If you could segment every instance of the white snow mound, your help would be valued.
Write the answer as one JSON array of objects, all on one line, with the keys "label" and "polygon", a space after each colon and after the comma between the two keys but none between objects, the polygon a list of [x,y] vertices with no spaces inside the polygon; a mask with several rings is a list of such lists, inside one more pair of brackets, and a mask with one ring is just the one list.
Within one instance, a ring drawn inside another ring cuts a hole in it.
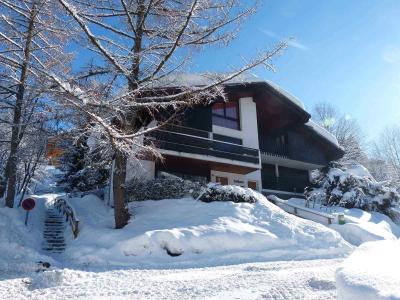
[{"label": "white snow mound", "polygon": [[336,283],[338,291],[338,299],[361,299],[365,300],[374,299],[400,299],[400,261],[399,257],[400,249],[400,240],[394,241],[381,241],[365,243],[359,247],[344,261],[342,266],[336,271]]},{"label": "white snow mound", "polygon": [[25,212],[22,208],[8,208],[6,207],[0,208],[0,275],[11,274],[28,271],[32,271],[36,269],[38,261],[46,261],[53,264],[53,260],[45,255],[41,254],[41,249],[44,207],[47,199],[44,195],[43,197],[34,197],[36,200],[36,207],[30,213],[28,221],[28,226],[24,226]]},{"label": "white snow mound", "polygon": [[202,203],[191,198],[136,202],[129,205],[134,216],[126,227],[120,230],[113,229],[113,211],[103,204],[101,200],[92,195],[81,198],[69,199],[80,217],[81,227],[78,238],[70,241],[65,254],[73,262],[95,266],[125,265],[161,267],[172,267],[181,266],[188,267],[277,260],[289,260],[338,257],[346,255],[352,248],[338,233],[322,225],[290,215],[271,203],[259,194],[258,202],[254,204],[246,203],[220,202]]}]

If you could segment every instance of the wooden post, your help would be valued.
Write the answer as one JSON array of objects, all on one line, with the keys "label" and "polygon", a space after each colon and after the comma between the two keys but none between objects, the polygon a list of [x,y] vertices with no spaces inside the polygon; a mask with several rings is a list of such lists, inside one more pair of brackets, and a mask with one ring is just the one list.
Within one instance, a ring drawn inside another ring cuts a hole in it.
[{"label": "wooden post", "polygon": [[27,225],[29,213],[29,211],[26,211],[25,220],[24,224],[25,224],[26,227]]}]

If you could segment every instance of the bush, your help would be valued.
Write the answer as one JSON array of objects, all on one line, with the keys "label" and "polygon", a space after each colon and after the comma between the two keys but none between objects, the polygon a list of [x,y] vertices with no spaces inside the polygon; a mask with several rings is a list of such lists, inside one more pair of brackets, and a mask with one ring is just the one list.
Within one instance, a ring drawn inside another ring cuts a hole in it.
[{"label": "bush", "polygon": [[178,199],[187,196],[191,196],[204,202],[223,201],[231,201],[237,203],[242,202],[255,203],[259,194],[251,189],[237,186],[223,186],[219,184],[211,183],[207,185],[197,182],[193,182],[189,180],[183,180],[182,178],[163,172],[159,176],[159,177],[152,180],[145,181],[135,178],[130,181],[126,186],[127,201],[159,200],[166,199]]},{"label": "bush", "polygon": [[161,172],[159,177],[152,180],[145,181],[135,178],[126,184],[126,193],[128,202],[135,201],[151,200],[174,199],[178,199],[190,195],[197,198],[203,186],[201,183],[184,180],[181,178],[167,173]]},{"label": "bush", "polygon": [[345,165],[345,164],[332,163],[329,167],[323,169],[315,173],[311,187],[306,188],[305,195],[308,201],[315,202],[329,206],[341,206],[347,208],[359,208],[368,211],[377,211],[389,215],[392,208],[398,206],[400,199],[400,194],[394,189],[387,186],[383,183],[377,182],[363,166],[356,164]]},{"label": "bush", "polygon": [[66,192],[71,192],[78,191],[82,192],[89,191],[103,187],[107,184],[110,176],[110,170],[106,159],[102,159],[101,155],[93,153],[85,140],[75,144],[69,145],[66,149],[60,160],[61,164],[61,169],[64,173],[63,178],[58,183],[63,186]]},{"label": "bush", "polygon": [[257,202],[257,197],[258,193],[249,188],[243,188],[238,186],[230,185],[222,186],[222,185],[210,183],[201,193],[199,199],[204,202],[223,201],[231,201],[236,203],[245,202],[249,203],[253,203]]}]

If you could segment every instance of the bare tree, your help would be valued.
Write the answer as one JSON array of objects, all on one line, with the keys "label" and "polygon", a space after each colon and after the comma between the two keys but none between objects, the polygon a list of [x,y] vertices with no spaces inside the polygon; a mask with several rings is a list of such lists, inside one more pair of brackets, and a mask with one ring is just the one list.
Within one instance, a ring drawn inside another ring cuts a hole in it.
[{"label": "bare tree", "polygon": [[345,155],[341,160],[345,162],[350,161],[355,161],[361,163],[366,163],[367,157],[365,150],[364,137],[361,129],[356,120],[347,117],[341,114],[339,110],[332,104],[325,102],[321,102],[316,104],[313,110],[313,117],[315,121],[336,137],[339,143],[345,149]]},{"label": "bare tree", "polygon": [[47,100],[43,101],[43,96],[51,84],[43,74],[56,71],[61,72],[65,70],[66,57],[63,53],[62,46],[63,39],[67,32],[63,26],[56,26],[62,23],[56,18],[55,7],[50,0],[1,0],[0,5],[0,95],[1,99],[0,108],[4,111],[2,125],[9,127],[6,133],[8,148],[8,153],[5,168],[6,192],[6,205],[12,208],[16,191],[19,148],[27,128],[35,126],[38,122],[37,116],[42,120],[46,112]]},{"label": "bare tree", "polygon": [[374,156],[382,161],[385,168],[386,178],[396,185],[400,184],[400,126],[392,126],[384,129],[379,138],[374,145]]},{"label": "bare tree", "polygon": [[334,132],[334,126],[337,121],[339,113],[336,107],[331,104],[327,102],[319,102],[314,106],[313,111],[313,118],[316,121],[327,130],[332,133]]},{"label": "bare tree", "polygon": [[[242,67],[232,70],[224,76],[213,76],[209,84],[200,87],[188,86],[177,89],[172,93],[156,87],[171,74],[181,71],[191,64],[193,56],[205,47],[216,45],[224,46],[233,39],[244,20],[257,10],[254,1],[224,0],[189,0],[185,1],[165,0],[131,0],[109,1],[79,0],[57,0],[67,13],[75,29],[81,32],[79,41],[81,49],[85,47],[92,59],[90,65],[74,78],[61,74],[47,73],[58,87],[63,100],[66,105],[82,113],[90,119],[92,136],[96,137],[105,150],[113,154],[116,168],[113,177],[113,188],[116,228],[121,228],[127,223],[129,216],[126,208],[124,192],[126,161],[128,155],[137,159],[149,153],[158,156],[158,152],[150,145],[143,144],[141,136],[174,118],[177,112],[191,105],[207,103],[218,97],[226,99],[222,84],[258,65],[264,65],[272,71],[271,60],[286,47],[286,43],[280,43],[271,50],[260,53],[256,58],[242,62]],[[147,128],[152,120],[159,120],[158,125]],[[170,116],[162,120],[157,117],[167,112]]]}]

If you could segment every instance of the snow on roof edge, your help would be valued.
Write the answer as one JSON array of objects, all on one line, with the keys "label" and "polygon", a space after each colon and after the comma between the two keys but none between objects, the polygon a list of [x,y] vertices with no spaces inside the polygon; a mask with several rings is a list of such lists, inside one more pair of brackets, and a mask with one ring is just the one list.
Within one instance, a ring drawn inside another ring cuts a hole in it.
[{"label": "snow on roof edge", "polygon": [[[161,80],[151,86],[158,88],[188,87],[198,86],[202,86],[211,84],[215,80],[220,80],[228,74],[220,73],[176,73],[165,77]],[[252,73],[248,72],[236,77],[226,82],[224,85],[229,86],[229,85],[252,84],[262,83],[266,84],[291,102],[302,110],[307,112],[305,108],[304,103],[299,99],[275,83],[269,80],[265,80],[260,78],[256,75]]]},{"label": "snow on roof edge", "polygon": [[314,121],[310,119],[305,125],[309,128],[314,132],[338,148],[342,150],[344,150],[342,146],[339,143],[337,139],[334,135],[318,124]]}]

